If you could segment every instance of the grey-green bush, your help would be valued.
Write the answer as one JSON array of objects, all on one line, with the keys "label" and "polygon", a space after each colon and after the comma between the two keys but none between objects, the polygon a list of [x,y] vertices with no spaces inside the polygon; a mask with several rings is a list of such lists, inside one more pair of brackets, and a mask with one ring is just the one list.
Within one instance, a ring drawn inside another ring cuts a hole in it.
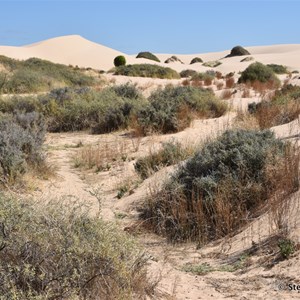
[{"label": "grey-green bush", "polygon": [[[179,165],[178,169],[166,183],[161,190],[145,203],[142,218],[147,219],[156,231],[166,235],[172,240],[196,239],[202,242],[206,242],[232,233],[246,223],[247,218],[255,216],[266,201],[278,188],[280,196],[285,197],[299,188],[299,183],[294,178],[298,178],[299,156],[289,144],[285,144],[280,140],[275,138],[274,133],[267,131],[228,130],[215,141],[208,143],[184,164]],[[282,182],[282,173],[288,174]]]},{"label": "grey-green bush", "polygon": [[215,97],[212,91],[207,90],[194,87],[186,86],[172,87],[174,86],[167,86],[163,89],[159,89],[153,92],[149,98],[149,104],[141,109],[137,112],[139,127],[144,134],[148,134],[152,132],[168,133],[173,132],[177,132],[189,126],[194,116],[209,118],[210,117],[220,117],[226,112],[227,106]]},{"label": "grey-green bush", "polygon": [[150,290],[147,285],[145,266],[147,260],[143,252],[129,236],[118,230],[115,225],[107,223],[97,217],[91,217],[87,208],[75,201],[49,201],[40,203],[15,199],[0,194],[0,292],[2,300],[22,300],[79,299],[124,299],[143,298]]},{"label": "grey-green bush", "polygon": [[143,58],[155,61],[160,62],[160,61],[155,55],[150,52],[141,52],[135,57],[138,58]]}]

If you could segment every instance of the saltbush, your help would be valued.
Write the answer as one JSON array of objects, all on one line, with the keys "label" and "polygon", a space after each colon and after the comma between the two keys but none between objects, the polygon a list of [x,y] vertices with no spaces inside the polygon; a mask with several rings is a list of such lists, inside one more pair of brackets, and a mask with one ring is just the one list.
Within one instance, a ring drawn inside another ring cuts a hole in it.
[{"label": "saltbush", "polygon": [[268,67],[272,69],[274,73],[279,74],[284,74],[288,73],[287,67],[282,65],[274,64],[267,64]]},{"label": "saltbush", "polygon": [[189,126],[194,116],[195,117],[202,117],[206,118],[211,117],[219,117],[225,113],[227,108],[226,105],[215,97],[212,91],[207,90],[194,87],[186,86],[172,87],[174,86],[167,86],[163,89],[158,89],[151,94],[149,98],[149,104],[141,109],[137,112],[139,127],[144,134],[148,134],[152,132],[168,133],[173,132],[177,132]]},{"label": "saltbush", "polygon": [[180,72],[180,77],[183,78],[191,77],[197,74],[197,71],[188,69],[186,70],[184,70]]},{"label": "saltbush", "polygon": [[55,299],[131,299],[136,298],[140,299],[148,293],[145,266],[147,259],[142,251],[130,237],[117,229],[115,225],[104,222],[101,218],[89,216],[90,212],[77,202],[67,203],[63,201],[50,201],[39,203],[10,198],[0,193],[0,289],[1,299],[6,300],[14,299],[18,300]]},{"label": "saltbush", "polygon": [[244,48],[241,46],[235,46],[235,47],[231,49],[231,53],[230,54],[226,56],[226,58],[229,57],[239,56],[250,55],[249,51],[248,51]]},{"label": "saltbush", "polygon": [[160,62],[160,61],[155,55],[150,52],[141,52],[135,57],[138,58],[143,58],[155,61]]},{"label": "saltbush", "polygon": [[[272,196],[279,183],[278,179],[282,174],[284,168],[287,172],[291,172],[290,181],[279,187],[282,196],[297,190],[298,186],[294,178],[298,172],[298,163],[287,165],[282,164],[290,146],[277,139],[271,131],[228,130],[215,141],[208,143],[184,164],[180,164],[177,170],[162,188],[161,192],[157,192],[145,205],[142,217],[148,219],[157,232],[165,234],[172,240],[197,239],[201,241],[207,241],[221,237],[236,230],[245,223],[247,218],[255,215],[268,198]],[[298,161],[293,153],[290,157],[291,161]]]},{"label": "saltbush", "polygon": [[44,160],[44,157],[42,147],[44,140],[46,128],[42,117],[37,112],[30,112],[32,113],[18,114],[11,116],[2,115],[0,119],[0,173],[1,181],[7,183],[14,183],[19,176],[27,171],[28,165],[33,166],[38,166],[42,164]]},{"label": "saltbush", "polygon": [[121,75],[139,77],[161,78],[162,79],[179,79],[180,75],[174,70],[170,68],[162,67],[157,65],[145,64],[135,64],[133,65],[121,66],[117,68],[114,72],[115,75]]}]

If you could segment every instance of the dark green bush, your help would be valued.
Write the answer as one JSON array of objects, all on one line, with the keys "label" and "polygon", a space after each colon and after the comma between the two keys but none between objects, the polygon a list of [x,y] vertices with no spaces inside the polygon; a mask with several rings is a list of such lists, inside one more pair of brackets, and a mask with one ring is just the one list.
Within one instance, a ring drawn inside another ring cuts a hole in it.
[{"label": "dark green bush", "polygon": [[145,267],[147,260],[143,252],[129,236],[118,230],[115,225],[107,223],[97,217],[90,217],[90,212],[77,202],[51,201],[40,203],[15,199],[0,194],[0,289],[1,299],[8,300],[60,299],[64,300],[71,299],[130,299],[134,298],[141,299],[149,292]]},{"label": "dark green bush", "polygon": [[137,64],[133,65],[121,66],[117,68],[116,69],[114,73],[116,75],[121,75],[139,77],[145,77],[167,79],[179,79],[180,75],[174,70],[170,68],[167,68],[155,65],[147,64]]},{"label": "dark green bush", "polygon": [[159,62],[161,61],[153,54],[149,52],[141,52],[135,57],[138,58],[143,58]]},{"label": "dark green bush", "polygon": [[115,57],[114,61],[114,65],[117,67],[121,66],[125,66],[126,64],[126,60],[124,56],[120,55],[120,56]]},{"label": "dark green bush", "polygon": [[282,65],[274,64],[267,64],[268,67],[272,69],[274,73],[279,74],[284,74],[288,73],[287,67]]},{"label": "dark green bush", "polygon": [[[257,212],[273,194],[278,188],[282,197],[298,189],[297,177],[299,164],[298,155],[292,150],[290,146],[275,138],[271,131],[262,131],[232,130],[226,132],[215,141],[207,144],[184,164],[180,165],[177,171],[163,187],[161,191],[154,195],[145,205],[142,217],[148,219],[157,232],[165,234],[172,240],[197,239],[203,242],[222,237],[236,230],[246,222],[247,218],[253,217]],[[279,180],[284,172],[290,175],[284,178],[284,182]],[[290,153],[288,163],[284,164],[286,153]]]},{"label": "dark green bush", "polygon": [[189,126],[194,116],[207,118],[212,117],[219,117],[225,113],[227,108],[226,105],[219,100],[215,98],[213,92],[209,90],[186,86],[175,87],[171,86],[168,86],[163,89],[159,89],[153,92],[149,98],[149,104],[138,111],[137,115],[140,128],[144,134],[148,134],[152,132],[159,132],[164,133],[177,132]]},{"label": "dark green bush", "polygon": [[279,80],[271,68],[258,62],[249,65],[241,74],[240,79],[239,77],[238,83],[246,83],[248,82],[253,83],[256,81],[263,83],[266,83],[270,81],[280,83]]},{"label": "dark green bush", "polygon": [[201,59],[202,58],[196,57],[192,59],[190,63],[190,64],[199,63],[203,63],[203,60]]},{"label": "dark green bush", "polygon": [[236,46],[233,48],[232,49],[230,54],[226,56],[226,58],[229,57],[239,56],[250,55],[249,51],[248,51],[244,48],[241,46]]}]

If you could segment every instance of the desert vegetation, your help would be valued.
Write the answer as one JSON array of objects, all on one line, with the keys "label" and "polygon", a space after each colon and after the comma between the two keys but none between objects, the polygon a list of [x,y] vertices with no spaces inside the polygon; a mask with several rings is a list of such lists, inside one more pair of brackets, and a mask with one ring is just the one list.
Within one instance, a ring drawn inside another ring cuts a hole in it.
[{"label": "desert vegetation", "polygon": [[202,65],[206,67],[214,68],[222,64],[222,62],[218,61],[206,61],[208,62],[204,62]]},{"label": "desert vegetation", "polygon": [[252,103],[248,105],[248,110],[257,120],[259,125],[262,129],[283,124],[288,123],[295,119],[297,119],[300,113],[300,105],[299,101],[300,97],[300,87],[289,84],[282,87],[282,89],[276,91],[274,97],[269,101],[263,101],[259,103]]},{"label": "desert vegetation", "polygon": [[126,60],[124,56],[122,55],[118,55],[120,56],[115,57],[114,62],[115,67],[124,66],[126,65]]},{"label": "desert vegetation", "polygon": [[156,56],[150,52],[141,52],[135,57],[138,58],[143,58],[151,60],[158,62],[160,62],[160,60],[156,57],[158,56]]},{"label": "desert vegetation", "polygon": [[4,66],[4,71],[0,71],[0,93],[20,94],[21,93],[32,93],[48,91],[57,87],[69,86],[76,87],[91,86],[96,83],[96,78],[86,75],[82,70],[78,69],[36,58],[31,58],[24,61],[15,60],[4,56],[0,56],[0,65]]},{"label": "desert vegetation", "polygon": [[190,64],[199,63],[203,63],[203,60],[201,59],[202,58],[196,57],[192,59],[190,63]]},{"label": "desert vegetation", "polygon": [[[247,223],[249,219],[262,213],[268,204],[268,200],[275,195],[283,200],[286,196],[298,189],[298,183],[299,161],[299,155],[293,147],[275,138],[273,133],[268,130],[264,131],[242,130],[228,130],[215,141],[206,144],[191,158],[184,163],[179,165],[178,169],[159,191],[152,191],[152,195],[145,203],[142,210],[141,217],[147,221],[157,233],[165,234],[171,241],[179,241],[188,239],[197,240],[202,244],[207,242],[233,233]],[[282,174],[289,174],[283,179]]]},{"label": "desert vegetation", "polygon": [[247,50],[241,46],[236,46],[232,48],[230,54],[227,55],[226,58],[230,57],[239,56],[250,55],[249,51]]},{"label": "desert vegetation", "polygon": [[194,117],[204,118],[213,117],[213,118],[222,116],[227,111],[227,106],[215,97],[212,91],[200,88],[188,86],[180,86],[178,87],[168,86],[165,88],[154,91],[149,98],[149,102],[148,105],[138,111],[137,116],[138,125],[141,132],[146,135],[153,132],[165,133],[176,132],[180,131],[189,126]]},{"label": "desert vegetation", "polygon": [[115,225],[105,222],[100,218],[90,216],[87,208],[75,201],[68,206],[65,202],[51,201],[47,204],[30,201],[25,202],[16,198],[8,197],[1,193],[0,198],[0,284],[1,299],[123,299],[140,298],[152,293],[151,286],[147,284],[145,264],[148,260],[144,253],[131,237],[120,231]]},{"label": "desert vegetation", "polygon": [[255,88],[258,82],[260,88],[263,84],[265,89],[271,89],[278,88],[280,85],[280,81],[274,72],[273,69],[261,63],[257,62],[255,62],[248,66],[241,74],[240,78],[238,79],[238,83],[247,83],[251,85]]},{"label": "desert vegetation", "polygon": [[180,75],[174,70],[170,68],[167,68],[155,65],[147,64],[136,64],[134,65],[120,66],[114,70],[114,74],[117,75],[121,75],[139,77],[145,77],[167,79],[179,79]]}]

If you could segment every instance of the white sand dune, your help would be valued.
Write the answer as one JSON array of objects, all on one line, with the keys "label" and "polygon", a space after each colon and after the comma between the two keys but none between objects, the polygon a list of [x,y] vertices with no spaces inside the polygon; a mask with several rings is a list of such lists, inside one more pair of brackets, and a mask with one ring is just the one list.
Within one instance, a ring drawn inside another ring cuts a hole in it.
[{"label": "white sand dune", "polygon": [[[18,59],[26,59],[32,57],[36,57],[68,65],[77,65],[80,67],[91,67],[100,70],[107,70],[113,67],[113,59],[118,55],[123,55],[126,57],[128,64],[145,63],[157,64],[163,66],[167,66],[179,71],[186,69],[193,69],[199,71],[204,71],[211,68],[203,67],[201,63],[190,65],[190,61],[195,57],[200,57],[205,61],[221,60],[222,64],[215,69],[224,73],[233,71],[238,72],[243,70],[254,61],[246,62],[240,62],[243,57],[239,57],[223,58],[231,52],[229,50],[218,52],[193,54],[156,54],[162,62],[160,63],[145,59],[135,59],[136,55],[127,55],[121,52],[90,41],[78,35],[69,35],[50,39],[33,44],[20,47],[4,46],[0,46],[0,55],[4,55]],[[251,54],[255,61],[259,61],[263,63],[273,63],[286,65],[291,70],[300,70],[300,44],[289,44],[287,45],[257,46],[253,47],[245,47]],[[165,64],[164,61],[172,55],[175,55],[185,63],[175,63]]]}]

